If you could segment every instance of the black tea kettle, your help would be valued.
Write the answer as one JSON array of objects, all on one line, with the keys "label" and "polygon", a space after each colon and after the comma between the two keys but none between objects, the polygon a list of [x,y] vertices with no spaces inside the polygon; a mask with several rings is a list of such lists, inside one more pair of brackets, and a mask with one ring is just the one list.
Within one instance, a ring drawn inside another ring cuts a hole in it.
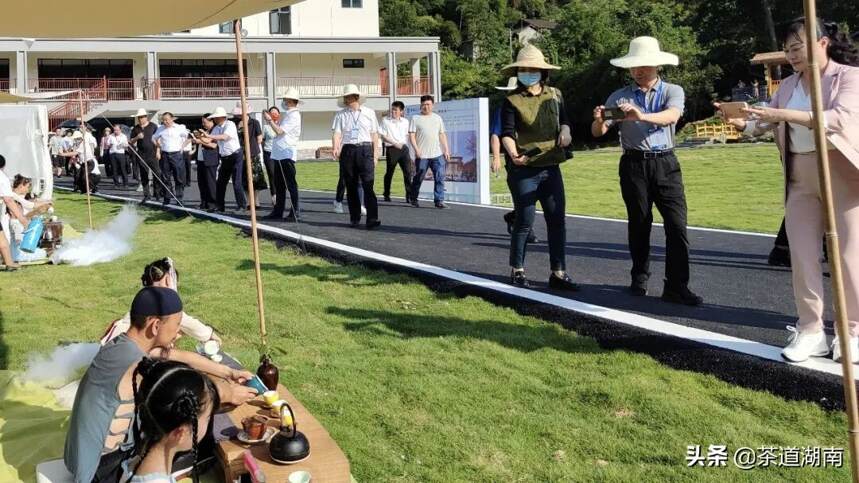
[{"label": "black tea kettle", "polygon": [[269,450],[272,460],[277,463],[284,464],[294,464],[305,460],[310,454],[310,445],[306,436],[297,430],[294,412],[287,402],[281,406],[280,413],[281,427],[279,433],[274,436],[269,443]]}]

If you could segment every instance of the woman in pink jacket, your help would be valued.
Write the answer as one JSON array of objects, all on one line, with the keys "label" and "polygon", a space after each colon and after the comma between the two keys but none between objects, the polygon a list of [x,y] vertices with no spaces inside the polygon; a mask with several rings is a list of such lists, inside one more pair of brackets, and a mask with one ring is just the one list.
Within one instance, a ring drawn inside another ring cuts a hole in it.
[{"label": "woman in pink jacket", "polygon": [[[795,73],[782,81],[769,106],[747,109],[750,119],[727,119],[730,123],[750,134],[760,134],[767,130],[774,130],[785,173],[785,211],[793,274],[793,284],[798,320],[788,345],[781,353],[785,359],[795,362],[829,354],[830,348],[823,330],[823,297],[824,289],[820,242],[824,231],[824,208],[820,192],[810,96],[810,78],[804,19],[798,19],[789,26],[783,39],[785,54]],[[850,329],[852,362],[859,362],[859,238],[859,67],[859,52],[846,35],[838,31],[837,24],[820,22],[815,43],[821,76],[825,126],[831,170],[833,196],[844,277],[846,305]],[[840,360],[840,348],[836,339],[832,345],[833,359]]]}]

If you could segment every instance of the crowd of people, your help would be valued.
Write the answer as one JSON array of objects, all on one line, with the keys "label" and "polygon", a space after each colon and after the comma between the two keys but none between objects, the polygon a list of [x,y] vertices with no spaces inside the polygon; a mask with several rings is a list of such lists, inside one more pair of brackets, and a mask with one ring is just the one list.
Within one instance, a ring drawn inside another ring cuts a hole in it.
[{"label": "crowd of people", "polygon": [[[181,330],[201,341],[218,338],[213,329],[184,313],[178,291],[178,274],[169,258],[148,265],[128,314],[110,326],[102,341],[103,346],[83,378],[74,404],[65,451],[65,462],[77,482],[132,480],[168,475],[174,454],[191,450],[195,458],[219,403],[242,404],[256,393],[242,384],[251,374],[230,369],[204,357],[172,348]],[[833,24],[822,23],[815,39],[806,39],[803,19],[797,19],[781,39],[794,74],[783,80],[769,107],[748,107],[744,117],[724,120],[751,135],[774,129],[785,172],[785,218],[798,320],[783,358],[796,362],[831,353],[840,359],[839,342],[830,345],[823,330],[823,277],[820,259],[824,223],[816,160],[806,44],[811,42],[820,60],[825,121],[850,332],[853,362],[859,362],[859,70],[859,51]],[[680,162],[674,149],[675,127],[684,110],[684,88],[663,79],[660,66],[679,64],[678,56],[662,51],[655,37],[633,38],[626,55],[611,60],[611,65],[628,70],[633,82],[613,92],[603,104],[593,108],[592,134],[600,138],[616,127],[623,151],[619,161],[620,190],[627,210],[629,251],[632,259],[629,293],[635,297],[648,294],[650,243],[654,204],[663,217],[666,236],[666,264],[662,300],[698,306],[703,299],[690,290],[687,206]],[[570,292],[580,289],[566,271],[566,199],[561,164],[570,158],[570,125],[561,91],[549,85],[550,73],[560,68],[548,63],[538,48],[528,45],[505,70],[511,77],[503,102],[493,110],[492,132],[493,170],[500,170],[502,150],[514,209],[509,215],[511,284],[528,288],[524,262],[539,201],[547,224],[549,255],[549,286]],[[243,180],[245,157],[239,133],[246,129],[260,150],[248,153],[253,163],[257,157],[271,182],[275,204],[269,218],[301,219],[295,161],[301,126],[299,94],[290,90],[281,105],[265,112],[263,125],[241,116],[231,121],[222,107],[202,117],[203,129],[191,133],[169,113],[162,114],[162,126],[155,128],[144,111],[137,113],[138,124],[128,138],[114,130],[100,147],[112,155],[130,150],[137,153],[141,181],[147,169],[164,181],[160,192],[153,187],[152,196],[182,200],[188,169],[183,153],[189,144],[197,147],[197,168],[203,207],[223,212],[226,186],[231,178],[238,207],[248,209]],[[368,230],[381,225],[373,178],[379,157],[377,142],[384,142],[389,150],[383,197],[388,200],[396,166],[401,168],[408,202],[418,207],[418,191],[428,169],[435,179],[434,206],[444,210],[444,165],[451,155],[442,119],[433,113],[434,98],[421,98],[421,113],[406,121],[402,103],[394,103],[381,124],[355,85],[344,87],[342,108],[332,122],[333,151],[340,164],[340,188],[347,195],[350,226],[358,226],[365,215]],[[52,153],[97,177],[96,139],[78,132],[51,144]],[[26,228],[27,214],[2,169],[6,161],[0,156],[0,199],[13,218]],[[129,177],[121,156],[111,157],[114,181],[121,186]],[[0,239],[4,262],[9,250]],[[286,211],[286,194],[290,195],[291,209]]]}]

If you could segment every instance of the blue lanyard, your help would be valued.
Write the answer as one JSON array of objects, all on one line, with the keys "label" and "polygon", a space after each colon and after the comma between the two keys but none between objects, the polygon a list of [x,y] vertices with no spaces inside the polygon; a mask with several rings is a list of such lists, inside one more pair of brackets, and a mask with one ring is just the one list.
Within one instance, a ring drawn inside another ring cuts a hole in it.
[{"label": "blue lanyard", "polygon": [[643,109],[645,113],[651,113],[660,112],[663,92],[664,88],[664,83],[660,80],[655,94],[649,104],[646,100],[647,94],[638,87],[633,93],[637,104]]}]

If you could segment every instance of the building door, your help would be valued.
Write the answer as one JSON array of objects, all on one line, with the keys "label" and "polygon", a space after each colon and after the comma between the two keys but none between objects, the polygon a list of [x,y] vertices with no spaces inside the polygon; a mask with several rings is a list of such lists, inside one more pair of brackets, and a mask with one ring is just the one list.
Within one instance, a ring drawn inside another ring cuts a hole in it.
[{"label": "building door", "polygon": [[9,91],[10,85],[10,61],[7,59],[0,59],[0,91]]}]

